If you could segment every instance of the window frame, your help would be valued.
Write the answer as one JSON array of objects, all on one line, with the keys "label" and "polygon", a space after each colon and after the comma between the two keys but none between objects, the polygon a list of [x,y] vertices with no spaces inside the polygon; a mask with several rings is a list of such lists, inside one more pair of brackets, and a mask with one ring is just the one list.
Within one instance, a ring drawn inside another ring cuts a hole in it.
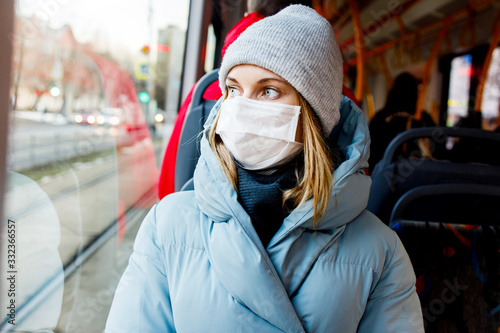
[{"label": "window frame", "polygon": [[10,85],[12,74],[12,39],[14,36],[14,1],[2,1],[0,4],[0,49],[4,51],[0,53],[0,65],[3,75],[0,76],[0,214],[3,220],[3,210],[7,171],[6,169],[7,165],[8,141],[9,119],[10,113]]}]

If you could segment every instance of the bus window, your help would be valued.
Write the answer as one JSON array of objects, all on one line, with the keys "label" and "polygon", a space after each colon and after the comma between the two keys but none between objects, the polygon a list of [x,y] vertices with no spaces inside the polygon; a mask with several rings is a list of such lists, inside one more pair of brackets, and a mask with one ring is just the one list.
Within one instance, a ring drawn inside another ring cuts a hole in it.
[{"label": "bus window", "polygon": [[214,69],[214,65],[216,48],[216,38],[213,25],[211,24],[208,29],[207,34],[207,39],[205,57],[204,69],[207,73],[213,70]]},{"label": "bus window", "polygon": [[168,0],[142,1],[52,0],[43,2],[17,1],[15,11],[12,64],[13,73],[10,88],[11,103],[8,146],[7,186],[4,195],[4,216],[2,220],[0,304],[8,316],[2,316],[1,331],[102,332],[118,281],[128,261],[137,229],[148,210],[156,202],[159,160],[163,155],[163,146],[170,134],[179,100],[189,6],[189,2]]},{"label": "bus window", "polygon": [[[456,126],[461,120],[470,116],[470,110],[475,94],[474,87],[471,86],[474,74],[473,57],[476,57],[479,64],[484,61],[484,55],[480,52],[475,51],[473,54],[467,54],[454,57],[451,61],[450,67],[446,122],[447,126]],[[484,86],[481,111],[482,128],[488,130],[495,130],[497,127],[497,122],[499,110],[500,90],[499,84],[500,68],[500,46],[493,51],[491,62],[489,66],[486,81]]]},{"label": "bus window", "polygon": [[483,93],[482,112],[483,124],[483,128],[490,130],[495,130],[497,127],[500,105],[500,46],[494,50],[489,68],[488,73]]},{"label": "bus window", "polygon": [[467,117],[468,113],[469,101],[470,81],[472,66],[472,56],[469,54],[454,58],[451,63],[451,67],[448,102],[447,126],[455,126],[462,117]]}]

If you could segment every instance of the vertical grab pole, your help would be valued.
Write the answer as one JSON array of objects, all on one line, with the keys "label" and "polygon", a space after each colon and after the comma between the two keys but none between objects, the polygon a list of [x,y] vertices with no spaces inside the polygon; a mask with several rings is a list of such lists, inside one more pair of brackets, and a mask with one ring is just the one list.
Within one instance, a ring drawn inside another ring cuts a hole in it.
[{"label": "vertical grab pole", "polygon": [[356,66],[357,72],[356,83],[355,96],[358,101],[362,101],[363,97],[364,79],[364,49],[362,31],[361,26],[361,22],[357,5],[355,0],[349,0],[349,5],[353,19],[354,36],[356,51]]},{"label": "vertical grab pole", "polygon": [[424,71],[423,76],[421,89],[419,90],[416,108],[415,117],[417,121],[421,120],[423,110],[423,106],[425,99],[426,91],[428,83],[430,77],[434,62],[439,52],[442,42],[445,38],[452,20],[449,16],[444,22],[442,26],[441,30],[434,44],[430,54],[427,60]]},{"label": "vertical grab pole", "polygon": [[368,120],[370,120],[374,117],[375,113],[375,109],[374,104],[373,94],[372,94],[367,80],[365,80],[366,97],[367,101],[368,115]]},{"label": "vertical grab pole", "polygon": [[[490,44],[489,49],[487,54],[480,74],[478,86],[476,90],[475,106],[474,108],[475,112],[481,112],[482,105],[483,95],[485,84],[487,80],[488,75],[488,71],[492,58],[493,52],[498,45],[500,41],[500,10],[494,22],[494,26],[493,35]],[[497,120],[497,124],[500,124],[500,120]],[[500,113],[499,116],[497,119],[500,119]]]},{"label": "vertical grab pole", "polygon": [[207,33],[212,11],[212,0],[190,0],[188,27],[186,34],[186,40],[183,64],[181,98],[179,101],[179,107],[182,100],[184,100],[191,88],[196,82],[200,78],[204,75],[204,59],[202,59],[202,51],[206,44],[207,38]]},{"label": "vertical grab pole", "polygon": [[390,90],[392,86],[392,79],[385,57],[385,52],[382,52],[378,54],[378,55],[381,65],[386,83],[387,89]]}]

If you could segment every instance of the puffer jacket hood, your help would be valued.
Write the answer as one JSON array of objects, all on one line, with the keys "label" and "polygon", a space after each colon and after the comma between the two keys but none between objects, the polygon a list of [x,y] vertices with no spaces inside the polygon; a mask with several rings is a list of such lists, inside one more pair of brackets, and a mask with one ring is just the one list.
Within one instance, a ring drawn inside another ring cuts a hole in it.
[{"label": "puffer jacket hood", "polygon": [[[350,99],[343,97],[340,110],[341,118],[339,123],[332,132],[331,136],[337,140],[339,147],[347,159],[335,170],[331,192],[331,197],[325,213],[314,230],[320,231],[331,230],[342,226],[354,219],[366,207],[371,180],[363,171],[368,167],[369,147],[370,143],[368,128],[362,112]],[[222,171],[205,135],[204,134],[201,144],[201,155],[194,176],[194,182],[196,198],[201,210],[215,222],[225,222],[233,216],[243,214],[242,209],[237,200],[237,194]],[[293,211],[285,220],[282,227],[270,243],[270,247],[296,228],[314,229],[312,220],[313,214],[313,202],[311,198],[306,204]],[[213,122],[222,102],[221,98],[212,110],[205,124],[205,128],[207,131]]]}]

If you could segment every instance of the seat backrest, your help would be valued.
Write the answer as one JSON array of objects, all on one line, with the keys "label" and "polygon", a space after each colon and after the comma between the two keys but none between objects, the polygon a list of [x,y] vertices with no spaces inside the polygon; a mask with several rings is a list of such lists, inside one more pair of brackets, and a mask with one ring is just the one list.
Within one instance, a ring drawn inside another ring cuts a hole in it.
[{"label": "seat backrest", "polygon": [[454,333],[459,332],[496,332],[500,326],[500,298],[499,294],[500,278],[500,230],[498,226],[484,225],[467,225],[452,223],[427,222],[399,219],[391,222],[390,227],[397,232],[409,256],[417,278],[416,287],[422,310],[426,332]]},{"label": "seat backrest", "polygon": [[[376,215],[383,221],[388,223],[392,209],[399,198],[409,191],[420,186],[436,184],[467,184],[500,185],[500,165],[493,165],[484,163],[475,163],[462,159],[458,162],[457,157],[477,155],[477,151],[470,151],[476,146],[482,146],[483,142],[490,142],[489,149],[481,153],[500,157],[500,133],[491,132],[474,129],[438,127],[411,129],[402,133],[395,138],[388,147],[382,159],[376,166],[372,174],[372,184],[367,209]],[[435,156],[445,158],[437,159],[424,159],[396,156],[400,146],[411,140],[416,140],[420,138],[428,138],[427,143]],[[456,146],[460,148],[460,153],[454,154],[453,150],[447,150],[446,145],[450,139],[459,137],[461,141],[458,142],[480,140],[482,145]]]},{"label": "seat backrest", "polygon": [[180,137],[177,153],[175,171],[175,191],[179,191],[192,178],[196,164],[200,155],[200,139],[199,134],[202,132],[204,123],[216,101],[212,100],[204,100],[203,95],[208,86],[218,80],[218,68],[204,75],[198,82],[193,93],[192,101],[185,118]]},{"label": "seat backrest", "polygon": [[469,184],[464,185],[452,184],[429,185],[416,188],[403,195],[394,208],[389,226],[397,232],[411,260],[417,279],[417,292],[419,296],[427,332],[496,332],[500,324],[500,204],[500,186]]},{"label": "seat backrest", "polygon": [[390,223],[400,219],[432,222],[453,223],[465,225],[482,225],[486,224],[500,227],[500,186],[477,184],[435,184],[416,187],[408,191],[399,198],[391,212]]}]

